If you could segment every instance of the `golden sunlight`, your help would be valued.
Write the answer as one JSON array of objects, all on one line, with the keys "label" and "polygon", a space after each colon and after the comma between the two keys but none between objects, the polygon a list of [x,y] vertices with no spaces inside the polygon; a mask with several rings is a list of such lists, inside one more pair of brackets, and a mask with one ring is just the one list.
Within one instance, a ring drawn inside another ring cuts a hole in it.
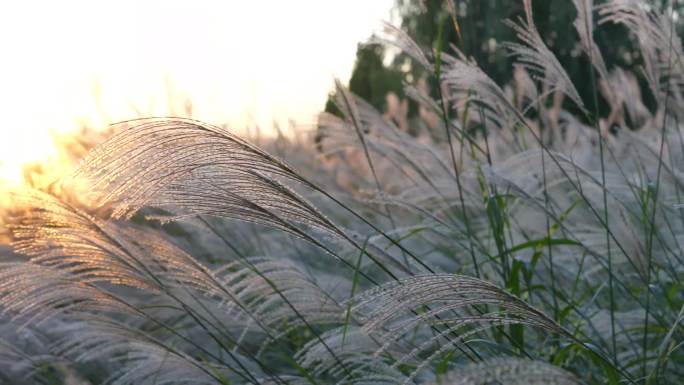
[{"label": "golden sunlight", "polygon": [[283,126],[290,119],[306,125],[321,108],[336,76],[346,81],[353,65],[357,43],[368,38],[381,19],[389,19],[392,0],[300,1],[123,1],[109,2],[77,1],[37,1],[5,2],[0,5],[0,44],[3,59],[0,63],[0,105],[3,121],[0,131],[0,179],[9,184],[21,180],[23,164],[32,161],[55,161],[54,137],[81,127],[102,128],[113,122],[150,115],[188,115],[217,124],[226,123],[238,129],[247,125],[257,125],[267,130],[276,122]]}]

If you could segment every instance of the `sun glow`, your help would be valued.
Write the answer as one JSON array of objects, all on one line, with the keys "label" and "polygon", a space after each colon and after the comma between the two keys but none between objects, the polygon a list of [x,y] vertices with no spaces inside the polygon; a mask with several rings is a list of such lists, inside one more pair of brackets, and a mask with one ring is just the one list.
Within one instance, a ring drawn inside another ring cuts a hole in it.
[{"label": "sun glow", "polygon": [[16,182],[21,179],[23,163],[58,158],[51,138],[81,127],[101,128],[118,121],[149,115],[188,115],[214,123],[226,123],[237,129],[251,123],[267,130],[276,122],[283,124],[290,118],[302,123],[310,122],[323,105],[334,76],[347,80],[352,67],[357,43],[367,38],[380,20],[389,18],[392,0],[372,1],[358,0],[338,1],[276,1],[125,1],[107,2],[81,1],[40,1],[4,2],[0,7],[0,47],[3,58],[0,62],[0,108],[3,114],[0,129],[0,180]]}]

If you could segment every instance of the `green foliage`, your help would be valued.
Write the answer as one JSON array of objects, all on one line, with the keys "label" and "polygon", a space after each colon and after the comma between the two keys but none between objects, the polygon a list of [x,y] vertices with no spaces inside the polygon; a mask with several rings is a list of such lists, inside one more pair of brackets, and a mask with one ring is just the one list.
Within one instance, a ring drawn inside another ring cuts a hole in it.
[{"label": "green foliage", "polygon": [[[504,43],[513,40],[512,29],[500,22],[507,19],[516,20],[524,16],[521,0],[456,0],[457,20],[460,30],[460,36],[453,27],[440,28],[447,14],[444,0],[396,0],[395,11],[401,21],[401,27],[417,42],[424,47],[436,47],[439,35],[444,39],[443,47],[453,45],[477,62],[479,67],[499,85],[511,82],[511,69],[514,62],[502,47]],[[589,62],[580,52],[577,45],[577,33],[570,21],[575,19],[577,13],[572,1],[567,0],[533,1],[533,10],[537,27],[546,44],[563,65],[585,103],[592,100],[593,87],[591,82],[587,82]],[[360,45],[357,51],[357,60],[349,85],[350,90],[379,109],[383,109],[385,96],[389,91],[403,97],[403,83],[410,79],[418,79],[424,75],[424,70],[413,63],[407,55],[400,53],[394,56],[389,65],[382,65],[388,51],[374,45]],[[595,40],[602,53],[608,67],[617,67],[637,72],[643,61],[633,37],[623,25],[607,24],[596,31]],[[610,110],[604,98],[599,97],[599,113],[604,114]],[[656,101],[647,93],[645,102],[650,108],[654,108]],[[415,103],[410,103],[409,117],[415,117],[417,110]],[[333,104],[329,102],[324,111],[334,112]],[[684,29],[677,27],[679,36],[684,38]],[[432,82],[432,97],[438,97],[434,90],[436,84]],[[675,8],[680,9],[683,5],[675,2]],[[645,87],[646,83],[641,79],[641,85]],[[648,0],[656,3],[660,1]]]}]

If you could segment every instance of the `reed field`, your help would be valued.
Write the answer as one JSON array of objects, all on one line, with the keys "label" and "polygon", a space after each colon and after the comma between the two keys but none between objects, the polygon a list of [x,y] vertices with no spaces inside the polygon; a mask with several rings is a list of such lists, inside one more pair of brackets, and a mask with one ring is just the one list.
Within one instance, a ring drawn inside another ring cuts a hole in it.
[{"label": "reed field", "polygon": [[[524,17],[500,21],[510,30],[510,40],[501,47],[515,62],[509,83],[496,82],[456,45],[421,46],[400,28],[385,23],[370,41],[400,50],[426,75],[405,86],[404,93],[418,108],[417,117],[407,124],[398,111],[379,111],[337,81],[332,99],[338,113],[322,112],[315,127],[264,139],[186,117],[151,117],[112,125],[111,134],[99,135],[73,171],[56,182],[14,192],[2,218],[7,247],[0,265],[0,384],[285,384],[470,384],[684,384],[684,124],[684,52],[672,6],[633,0],[574,0],[578,62],[586,64],[584,83],[592,88],[590,100],[581,96],[561,61],[552,53],[536,26],[531,0],[521,0]],[[593,38],[595,30],[618,24],[628,30],[641,61],[637,71],[607,64]],[[455,2],[444,1],[442,28],[461,32]]]}]

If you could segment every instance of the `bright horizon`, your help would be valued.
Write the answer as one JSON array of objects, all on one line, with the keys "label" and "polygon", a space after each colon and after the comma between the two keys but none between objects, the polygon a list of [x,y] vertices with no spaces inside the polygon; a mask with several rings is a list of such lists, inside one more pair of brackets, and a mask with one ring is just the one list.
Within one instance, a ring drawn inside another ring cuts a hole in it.
[{"label": "bright horizon", "polygon": [[0,136],[0,180],[19,181],[22,163],[44,161],[55,154],[51,136],[88,126],[100,129],[113,122],[144,116],[184,114],[186,100],[191,101],[193,117],[215,124],[227,123],[236,130],[255,123],[263,129],[270,129],[275,121],[285,127],[290,118],[301,124],[312,123],[316,113],[322,109],[335,76],[347,81],[354,63],[357,44],[368,38],[381,20],[389,20],[392,0],[305,1],[229,2],[207,1],[126,1],[108,3],[80,1],[47,2],[43,1],[10,2],[0,5],[0,45],[4,58],[0,63],[0,103],[3,119]]}]

